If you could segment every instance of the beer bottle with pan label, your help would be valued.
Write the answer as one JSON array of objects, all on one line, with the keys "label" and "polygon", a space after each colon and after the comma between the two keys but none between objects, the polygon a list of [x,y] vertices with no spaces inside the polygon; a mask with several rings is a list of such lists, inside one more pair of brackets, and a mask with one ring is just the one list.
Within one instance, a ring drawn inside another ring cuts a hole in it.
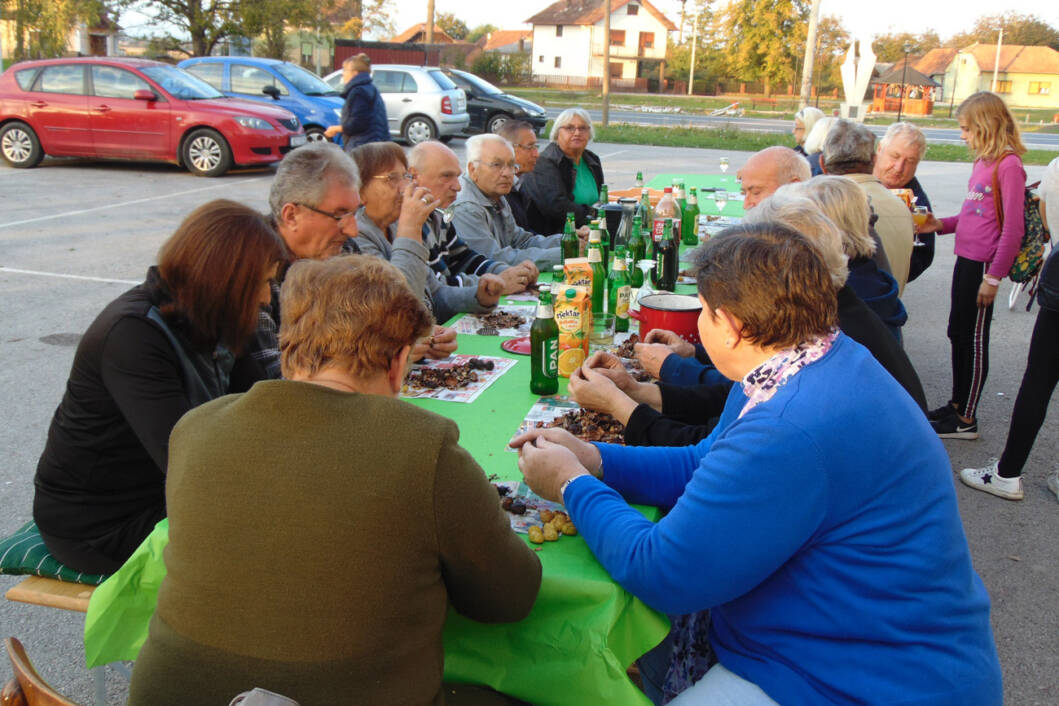
[{"label": "beer bottle with pan label", "polygon": [[530,386],[532,394],[543,395],[555,395],[558,391],[558,340],[559,330],[554,318],[551,289],[548,285],[541,285],[539,295],[539,300],[534,321],[531,326],[530,334],[531,354],[531,377]]}]

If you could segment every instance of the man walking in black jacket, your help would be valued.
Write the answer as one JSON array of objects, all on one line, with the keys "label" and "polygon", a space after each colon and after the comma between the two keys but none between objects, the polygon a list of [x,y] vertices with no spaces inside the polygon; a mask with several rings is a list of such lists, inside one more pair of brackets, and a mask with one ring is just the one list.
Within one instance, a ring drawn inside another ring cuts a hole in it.
[{"label": "man walking in black jacket", "polygon": [[388,121],[385,106],[379,92],[373,83],[370,72],[371,60],[366,54],[361,54],[347,58],[343,63],[343,77],[344,87],[341,94],[345,101],[341,116],[341,124],[330,126],[325,133],[325,137],[332,138],[341,132],[344,142],[344,147],[347,152],[364,143],[390,140]]}]

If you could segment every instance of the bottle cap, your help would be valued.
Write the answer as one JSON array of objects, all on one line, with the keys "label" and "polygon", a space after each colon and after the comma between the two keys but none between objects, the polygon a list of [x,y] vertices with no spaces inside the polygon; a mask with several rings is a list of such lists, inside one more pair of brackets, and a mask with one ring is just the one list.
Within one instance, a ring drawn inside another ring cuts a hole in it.
[{"label": "bottle cap", "polygon": [[574,288],[570,288],[566,290],[565,296],[569,299],[574,299],[577,295],[577,290]]},{"label": "bottle cap", "polygon": [[664,189],[664,193],[668,193],[666,194],[672,193],[672,187],[665,187]]}]

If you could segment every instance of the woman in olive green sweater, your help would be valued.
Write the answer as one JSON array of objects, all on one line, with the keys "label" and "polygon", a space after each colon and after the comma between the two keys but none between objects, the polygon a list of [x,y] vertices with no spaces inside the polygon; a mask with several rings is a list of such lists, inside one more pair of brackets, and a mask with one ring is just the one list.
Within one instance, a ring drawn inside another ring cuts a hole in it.
[{"label": "woman in olive green sweater", "polygon": [[171,438],[167,490],[171,540],[164,555],[167,569],[149,636],[134,669],[129,704],[149,706],[219,704],[252,687],[263,687],[312,706],[324,704],[421,704],[505,702],[505,696],[485,690],[443,687],[442,632],[449,604],[466,617],[485,622],[514,622],[528,615],[540,587],[539,559],[513,532],[483,471],[459,444],[454,422],[398,400],[411,344],[430,329],[431,317],[392,265],[363,255],[296,263],[286,277],[281,302],[284,318],[280,339],[284,380],[260,382],[245,394],[226,396],[190,412],[177,425]]}]

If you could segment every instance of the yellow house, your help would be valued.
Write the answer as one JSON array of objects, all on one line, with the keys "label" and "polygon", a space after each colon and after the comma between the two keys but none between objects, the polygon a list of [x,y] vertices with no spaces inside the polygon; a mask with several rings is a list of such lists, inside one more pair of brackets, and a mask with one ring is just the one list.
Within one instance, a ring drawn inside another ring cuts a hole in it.
[{"label": "yellow house", "polygon": [[[941,97],[935,96],[935,103],[959,103],[973,92],[991,90],[1001,96],[1009,106],[1024,108],[1059,108],[1059,52],[1047,46],[1002,45],[998,57],[997,46],[977,43],[963,49],[943,48],[931,50],[914,65],[917,70],[942,84]],[[996,70],[996,86],[993,86],[994,66]]]}]

